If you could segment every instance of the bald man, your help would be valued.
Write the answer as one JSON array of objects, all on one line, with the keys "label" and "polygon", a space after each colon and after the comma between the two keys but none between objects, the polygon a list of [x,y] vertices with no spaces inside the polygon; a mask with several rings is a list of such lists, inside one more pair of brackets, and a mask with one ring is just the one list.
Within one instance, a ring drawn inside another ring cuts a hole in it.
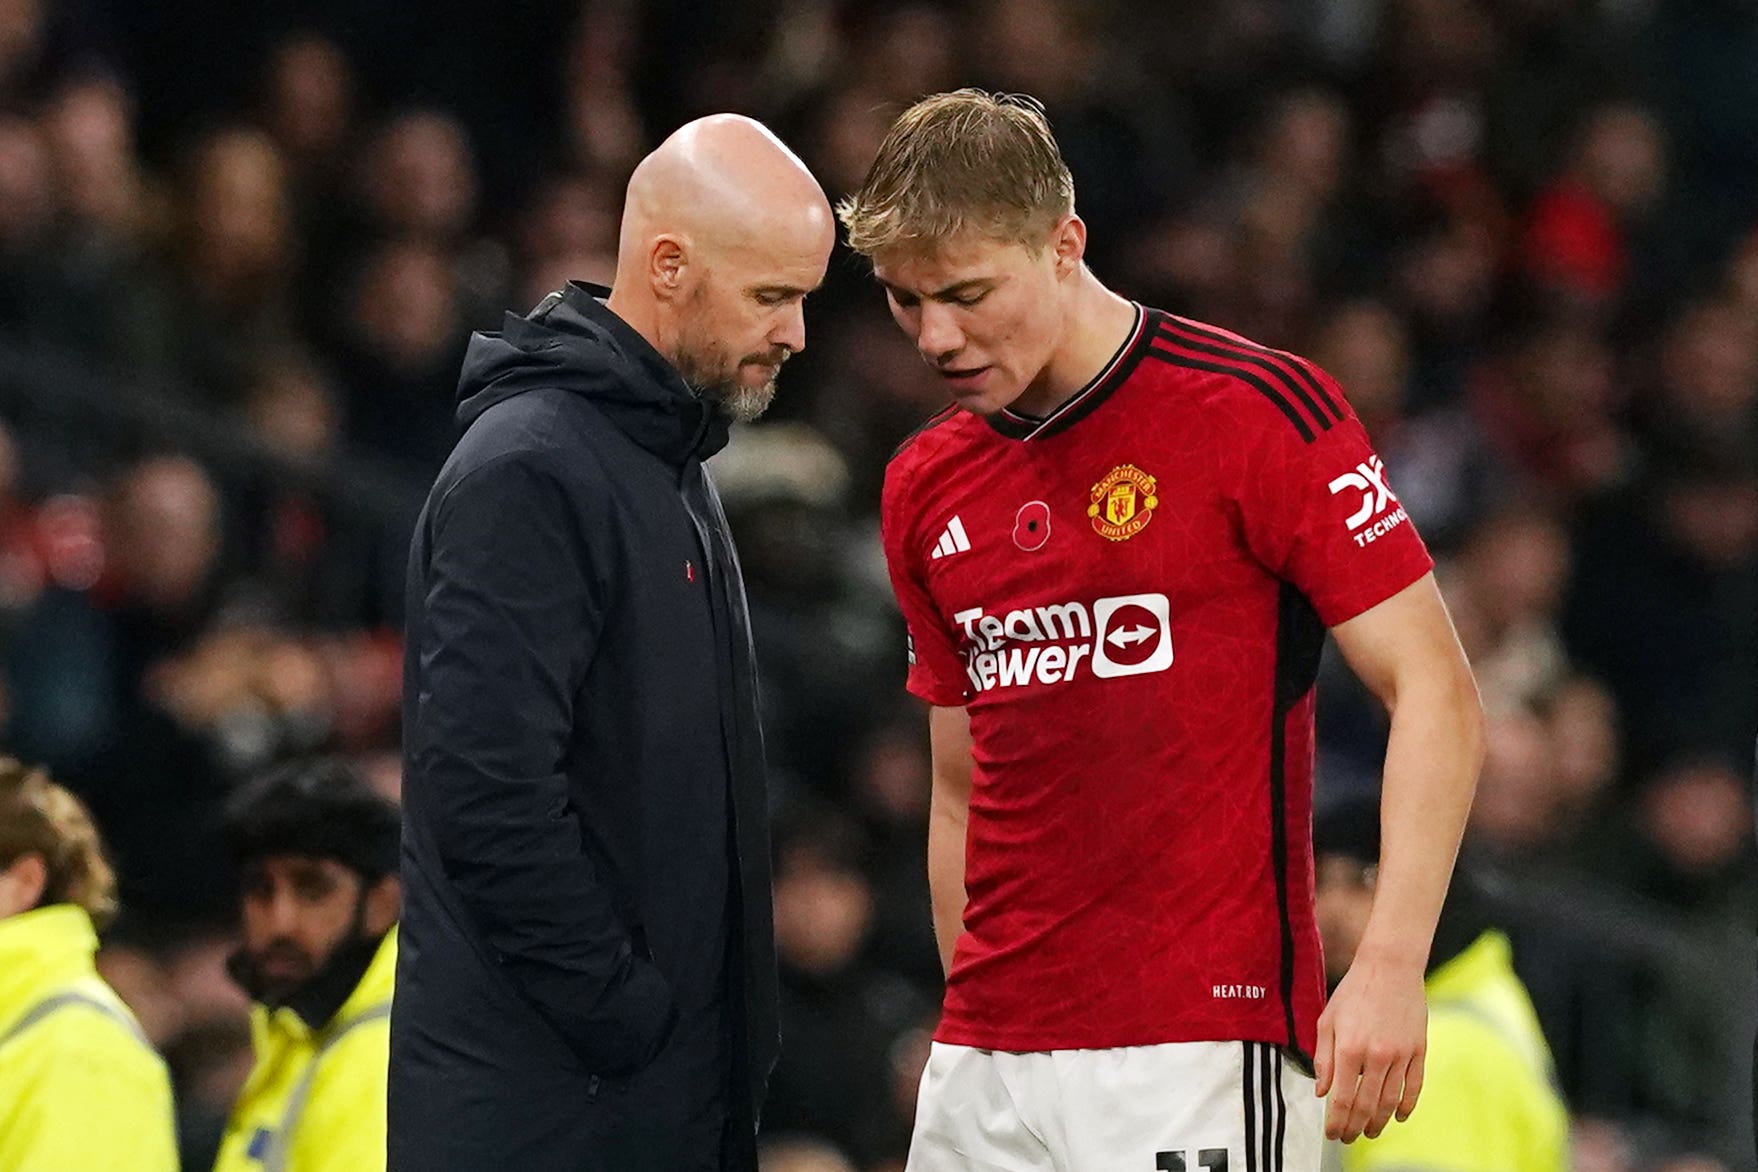
[{"label": "bald man", "polygon": [[602,1172],[755,1170],[754,1125],[778,1044],[765,782],[748,625],[737,561],[704,460],[726,443],[729,422],[754,418],[769,404],[780,365],[804,346],[803,299],[823,278],[835,230],[825,195],[796,157],[757,122],[723,115],[686,125],[638,166],[629,184],[613,288],[571,284],[498,332],[472,337],[460,381],[460,438],[419,519],[409,570],[404,715],[403,925],[390,1042],[389,1165],[392,1169]]}]

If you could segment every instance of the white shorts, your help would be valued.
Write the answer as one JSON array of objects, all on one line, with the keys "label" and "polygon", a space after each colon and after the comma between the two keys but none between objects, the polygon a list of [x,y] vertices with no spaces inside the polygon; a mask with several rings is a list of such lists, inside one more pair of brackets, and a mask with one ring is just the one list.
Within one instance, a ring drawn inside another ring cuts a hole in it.
[{"label": "white shorts", "polygon": [[1281,1048],[1266,1043],[1200,1042],[1095,1050],[1009,1053],[934,1043],[922,1080],[907,1172],[1319,1172],[1324,1103],[1314,1095],[1314,1080],[1284,1061]]}]

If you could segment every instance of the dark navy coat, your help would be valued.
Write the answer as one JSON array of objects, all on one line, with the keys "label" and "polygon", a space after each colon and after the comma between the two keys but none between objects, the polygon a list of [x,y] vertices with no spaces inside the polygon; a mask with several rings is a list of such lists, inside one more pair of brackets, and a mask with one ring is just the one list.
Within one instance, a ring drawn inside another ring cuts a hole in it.
[{"label": "dark navy coat", "polygon": [[574,283],[498,333],[473,336],[460,380],[462,435],[421,513],[410,556],[405,679],[404,903],[389,1065],[389,1167],[396,1172],[503,1169],[607,1172],[754,1169],[754,1125],[778,1044],[765,776],[746,605],[725,517],[701,462],[726,442],[726,424],[640,336],[598,301],[603,291]]}]

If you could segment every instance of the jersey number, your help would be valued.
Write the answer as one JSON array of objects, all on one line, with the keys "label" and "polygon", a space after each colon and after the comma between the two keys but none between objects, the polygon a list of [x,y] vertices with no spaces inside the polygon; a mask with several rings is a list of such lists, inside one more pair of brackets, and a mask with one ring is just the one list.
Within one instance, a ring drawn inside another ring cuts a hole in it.
[{"label": "jersey number", "polygon": [[[1204,1149],[1198,1152],[1198,1166],[1210,1172],[1228,1172],[1228,1153],[1226,1149]],[[1187,1152],[1179,1150],[1156,1153],[1156,1169],[1160,1172],[1187,1172]]]}]

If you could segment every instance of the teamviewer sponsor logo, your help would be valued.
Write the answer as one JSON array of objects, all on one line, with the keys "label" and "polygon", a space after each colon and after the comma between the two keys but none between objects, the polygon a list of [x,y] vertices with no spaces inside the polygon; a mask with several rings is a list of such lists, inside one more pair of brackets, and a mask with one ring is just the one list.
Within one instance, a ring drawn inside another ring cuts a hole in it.
[{"label": "teamviewer sponsor logo", "polygon": [[1377,455],[1330,481],[1329,491],[1334,496],[1353,490],[1361,493],[1359,508],[1344,522],[1358,546],[1365,546],[1407,520],[1407,514],[1389,488],[1383,463]]},{"label": "teamviewer sponsor logo", "polygon": [[1108,679],[1166,671],[1173,661],[1168,598],[1165,594],[1151,593],[1097,599],[1090,605],[1080,602],[1056,603],[990,615],[983,606],[956,613],[953,618],[962,630],[967,675],[976,691],[1073,681],[1086,665],[1093,678]]},{"label": "teamviewer sponsor logo", "polygon": [[1098,633],[1094,644],[1093,671],[1097,678],[1112,678],[1164,671],[1174,661],[1169,620],[1169,601],[1164,594],[1154,593],[1102,599],[1094,604],[1094,618]]}]

